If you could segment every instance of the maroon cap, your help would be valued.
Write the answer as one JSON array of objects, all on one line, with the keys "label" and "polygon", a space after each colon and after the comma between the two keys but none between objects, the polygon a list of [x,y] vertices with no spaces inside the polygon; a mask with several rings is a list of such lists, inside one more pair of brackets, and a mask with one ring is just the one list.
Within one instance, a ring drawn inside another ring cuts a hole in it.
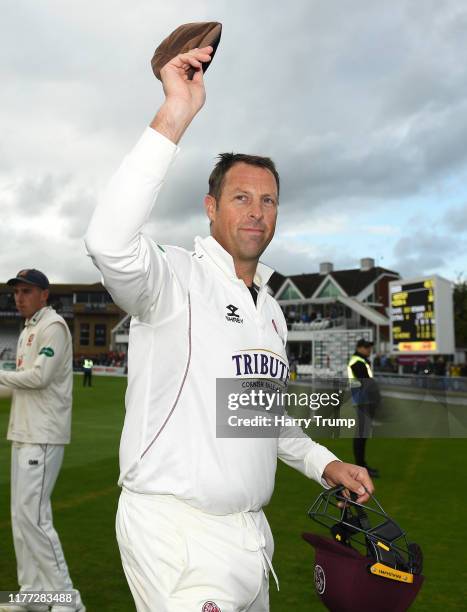
[{"label": "maroon cap", "polygon": [[[168,62],[181,53],[185,53],[193,49],[209,46],[213,46],[213,51],[211,55],[211,60],[213,59],[221,37],[222,25],[218,22],[196,22],[181,25],[168,36],[156,49],[151,62],[152,68],[156,77],[161,81],[160,71]],[[211,62],[206,62],[202,64],[203,72],[207,70]],[[193,68],[188,71],[188,78],[192,79],[195,71]]]},{"label": "maroon cap", "polygon": [[314,582],[317,593],[325,606],[331,611],[348,612],[403,612],[407,610],[420,590],[424,579],[422,575],[413,575],[413,583],[407,583],[401,582],[377,575],[371,574],[369,568],[374,564],[375,560],[364,556],[359,552],[332,539],[304,532],[301,536],[315,548]]}]

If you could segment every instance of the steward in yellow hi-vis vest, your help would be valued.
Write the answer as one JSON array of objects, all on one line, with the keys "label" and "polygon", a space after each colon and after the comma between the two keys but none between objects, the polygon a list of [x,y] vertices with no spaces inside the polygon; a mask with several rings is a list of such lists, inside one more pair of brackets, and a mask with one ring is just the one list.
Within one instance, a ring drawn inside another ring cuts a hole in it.
[{"label": "steward in yellow hi-vis vest", "polygon": [[361,356],[356,352],[351,358],[348,365],[348,372],[349,378],[358,378],[353,371],[352,366],[357,363],[363,363],[367,371],[369,378],[373,378],[373,372],[371,367],[371,363],[365,358]]},{"label": "steward in yellow hi-vis vest", "polygon": [[92,386],[92,373],[93,365],[94,365],[92,360],[88,358],[85,358],[83,364],[83,386]]},{"label": "steward in yellow hi-vis vest", "polygon": [[352,399],[357,409],[358,430],[353,442],[353,447],[356,464],[366,467],[372,477],[377,477],[379,474],[375,468],[371,468],[366,464],[365,457],[366,438],[371,437],[372,427],[372,422],[375,411],[380,401],[380,395],[377,383],[374,379],[371,363],[369,359],[373,345],[373,343],[364,339],[360,339],[357,343],[355,352],[351,357],[348,363],[347,372],[350,384]]},{"label": "steward in yellow hi-vis vest", "polygon": [[373,373],[370,361],[365,357],[359,353],[357,348],[357,350],[350,359],[347,368],[347,372],[350,383],[352,397],[354,404],[358,404],[369,403],[368,395],[368,384],[365,384],[365,379],[373,379]]}]

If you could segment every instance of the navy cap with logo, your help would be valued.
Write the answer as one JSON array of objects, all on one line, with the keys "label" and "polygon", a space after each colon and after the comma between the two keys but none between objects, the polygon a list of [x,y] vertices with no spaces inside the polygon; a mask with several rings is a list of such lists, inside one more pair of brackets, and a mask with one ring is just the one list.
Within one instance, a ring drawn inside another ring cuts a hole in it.
[{"label": "navy cap with logo", "polygon": [[14,286],[20,282],[25,283],[36,286],[44,290],[49,289],[49,281],[45,274],[36,269],[25,269],[18,272],[16,276],[7,281],[7,285]]},{"label": "navy cap with logo", "polygon": [[373,347],[374,345],[374,343],[365,339],[362,338],[357,341],[356,347],[359,348],[361,347],[366,348]]}]

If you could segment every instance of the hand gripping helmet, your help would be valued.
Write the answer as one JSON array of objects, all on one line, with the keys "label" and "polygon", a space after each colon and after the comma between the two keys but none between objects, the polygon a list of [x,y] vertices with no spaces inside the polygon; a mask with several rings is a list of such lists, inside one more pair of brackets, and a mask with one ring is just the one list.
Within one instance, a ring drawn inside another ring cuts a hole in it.
[{"label": "hand gripping helmet", "polygon": [[326,608],[334,612],[402,612],[408,609],[420,589],[424,579],[421,574],[423,562],[422,551],[418,545],[407,541],[406,534],[393,519],[388,516],[373,495],[366,506],[356,503],[356,496],[352,493],[348,498],[342,485],[320,493],[308,513],[311,519],[331,529],[332,538],[305,533],[301,536],[315,548],[314,578],[316,590]]}]

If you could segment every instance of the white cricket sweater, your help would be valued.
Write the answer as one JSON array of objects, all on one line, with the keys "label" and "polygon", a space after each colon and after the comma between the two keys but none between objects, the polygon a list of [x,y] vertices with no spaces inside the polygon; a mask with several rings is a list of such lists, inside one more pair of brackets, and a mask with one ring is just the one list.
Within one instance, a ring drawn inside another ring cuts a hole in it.
[{"label": "white cricket sweater", "polygon": [[44,307],[27,320],[18,340],[16,363],[17,367],[15,372],[0,372],[0,383],[14,390],[11,408],[7,438],[12,441],[43,444],[68,444],[70,440],[72,401],[73,372],[72,367],[72,342],[71,335],[65,320],[50,307]]},{"label": "white cricket sweater", "polygon": [[254,281],[259,288],[256,308],[245,282],[237,278],[232,258],[212,237],[195,239],[194,253],[172,246],[160,246],[142,232],[168,169],[179,148],[151,128],[147,128],[140,140],[112,178],[93,215],[86,237],[86,247],[102,275],[104,284],[116,303],[131,315],[125,421],[120,446],[120,484],[133,491],[148,494],[170,494],[204,511],[219,514],[258,510],[268,503],[273,491],[277,457],[324,485],[322,474],[326,465],[337,457],[295,428],[283,428],[281,438],[216,439],[216,379],[246,377],[253,372],[251,364],[257,363],[263,377],[285,379],[289,375],[285,348],[287,327],[280,307],[268,293],[266,284],[273,270],[259,263]]}]

